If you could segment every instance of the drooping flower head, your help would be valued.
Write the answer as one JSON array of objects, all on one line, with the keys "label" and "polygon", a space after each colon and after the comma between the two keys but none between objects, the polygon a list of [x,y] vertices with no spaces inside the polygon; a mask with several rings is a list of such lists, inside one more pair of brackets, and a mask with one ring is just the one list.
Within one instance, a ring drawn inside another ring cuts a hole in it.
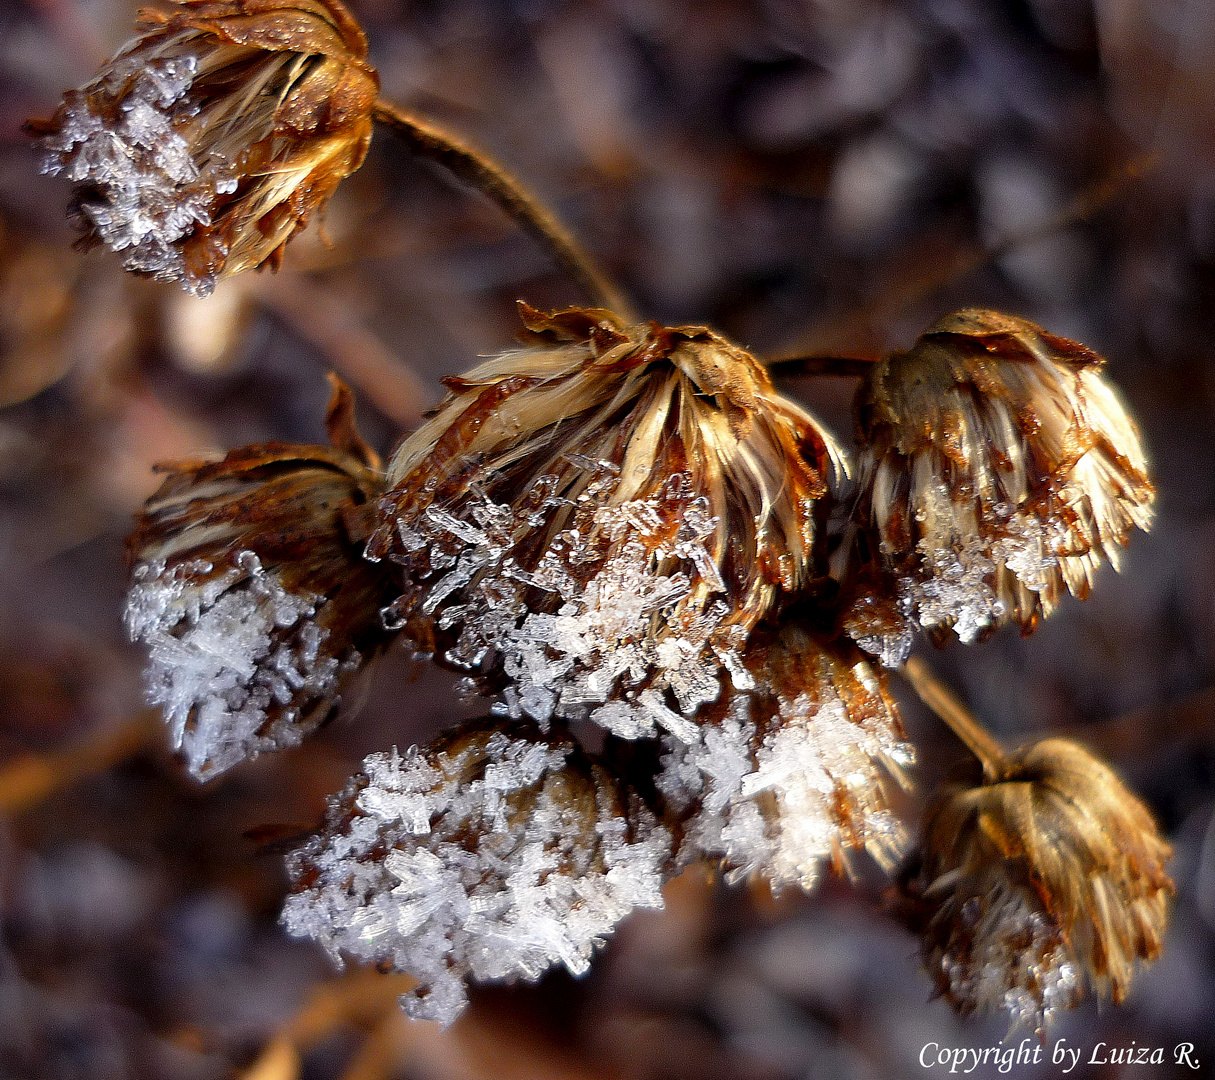
[{"label": "drooping flower head", "polygon": [[339,0],[182,0],[169,15],[144,10],[136,37],[86,86],[69,92],[51,121],[30,125],[43,133],[44,171],[65,176],[78,185],[72,208],[88,243],[103,243],[123,255],[125,268],[166,281],[176,281],[193,294],[208,295],[218,278],[267,263],[277,267],[287,240],[328,200],[341,180],[360,166],[369,145],[379,78],[366,61],[366,37]]},{"label": "drooping flower head", "polygon": [[[876,364],[857,394],[860,497],[853,517],[875,594],[899,589],[901,613],[939,638],[951,629],[964,641],[972,641],[1010,621],[1029,633],[1055,607],[1066,590],[1084,599],[1102,560],[1115,566],[1132,529],[1151,526],[1153,494],[1136,426],[1101,373],[1102,359],[1083,345],[1052,335],[1026,320],[989,311],[966,310],[940,320],[909,350]],[[856,639],[897,663],[911,643],[904,623],[864,589],[849,629]]]},{"label": "drooping flower head", "polygon": [[558,963],[577,976],[587,970],[592,952],[632,909],[662,907],[661,888],[670,853],[670,837],[641,802],[567,740],[543,736],[531,725],[493,719],[468,723],[419,751],[371,755],[343,793],[332,800],[320,833],[291,857],[288,867],[295,884],[281,918],[289,932],[317,940],[337,958],[377,962],[416,976],[420,985],[401,999],[409,1015],[450,1024],[467,1003],[466,981],[534,980]]},{"label": "drooping flower head", "polygon": [[1171,849],[1159,836],[1150,814],[1108,767],[1073,742],[1051,738],[1015,755],[995,782],[954,792],[935,807],[927,820],[917,872],[907,881],[909,919],[923,937],[923,960],[942,992],[960,1012],[1004,1008],[1016,1026],[1042,1033],[1057,1011],[1075,1006],[1088,991],[1123,1001],[1138,963],[1160,955],[1173,885],[1164,868]]},{"label": "drooping flower head", "polygon": [[720,861],[731,878],[760,876],[778,890],[790,884],[812,889],[826,865],[846,872],[850,852],[866,849],[885,870],[892,870],[903,858],[907,837],[897,814],[893,788],[906,784],[902,768],[912,762],[912,751],[903,734],[897,707],[886,686],[886,675],[847,640],[824,641],[800,623],[790,621],[777,630],[765,628],[752,635],[745,663],[753,684],[751,690],[730,689],[698,716],[698,739],[684,742],[668,737],[657,786],[680,833],[679,859]]},{"label": "drooping flower head", "polygon": [[820,523],[844,460],[828,434],[805,412],[779,395],[755,358],[704,327],[625,326],[608,311],[575,309],[547,316],[525,307],[526,344],[446,383],[451,391],[432,419],[402,444],[389,468],[383,524],[367,550],[400,563],[406,587],[391,616],[448,662],[490,681],[500,679],[509,711],[537,718],[587,715],[626,739],[680,728],[702,703],[718,698],[723,667],[746,683],[740,648],[752,626],[823,576]]},{"label": "drooping flower head", "polygon": [[258,753],[296,744],[332,715],[352,677],[391,640],[381,625],[380,610],[395,592],[380,569],[360,556],[370,527],[368,514],[383,486],[376,456],[354,431],[349,390],[337,383],[328,421],[333,448],[273,443],[234,450],[218,462],[192,461],[164,467],[170,475],[138,516],[129,547],[134,565],[125,618],[129,635],[150,649],[146,677],[150,703],[162,707],[175,745],[196,777],[205,780]]}]

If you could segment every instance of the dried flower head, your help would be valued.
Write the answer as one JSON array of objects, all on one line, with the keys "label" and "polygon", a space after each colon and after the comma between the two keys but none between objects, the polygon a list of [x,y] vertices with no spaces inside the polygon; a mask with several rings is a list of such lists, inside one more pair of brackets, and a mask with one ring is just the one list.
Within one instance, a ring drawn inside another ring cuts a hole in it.
[{"label": "dried flower head", "polygon": [[127,269],[180,284],[190,292],[206,296],[220,277],[268,263],[277,268],[285,243],[332,194],[341,180],[360,166],[369,145],[379,78],[366,61],[367,45],[360,27],[338,0],[183,0],[170,15],[142,11],[138,37],[119,52],[90,84],[69,93],[51,121],[31,125],[43,133],[44,171],[65,176],[78,185],[72,209],[85,231],[85,244],[102,243],[123,254]]},{"label": "dried flower head", "polygon": [[235,450],[218,462],[184,462],[165,467],[170,476],[142,510],[129,544],[134,564],[125,617],[130,636],[150,648],[147,681],[149,700],[163,709],[171,728],[174,748],[182,750],[191,773],[203,780],[263,751],[295,745],[330,716],[354,674],[389,641],[378,612],[394,592],[379,569],[360,558],[369,529],[368,512],[383,486],[376,456],[354,431],[349,391],[336,382],[328,424],[334,448],[273,443]]},{"label": "dried flower head", "polygon": [[383,523],[368,550],[372,557],[389,557],[402,565],[406,586],[392,617],[449,663],[504,687],[506,708],[547,723],[551,716],[588,716],[625,739],[688,729],[698,706],[719,696],[723,665],[746,684],[740,653],[747,634],[758,621],[823,575],[820,522],[844,460],[828,434],[801,409],[780,396],[755,358],[703,327],[626,326],[604,310],[570,310],[547,316],[523,306],[525,345],[446,383],[451,392],[432,420],[403,443],[390,467]]},{"label": "dried flower head", "polygon": [[559,962],[575,975],[587,970],[594,949],[634,907],[662,907],[661,887],[671,839],[636,798],[627,796],[611,775],[564,740],[540,736],[531,725],[489,719],[468,724],[422,751],[373,755],[331,805],[322,832],[292,856],[288,867],[296,885],[281,918],[289,932],[319,941],[336,957],[378,962],[417,976],[420,985],[401,999],[409,1015],[450,1024],[467,1003],[466,980],[533,980]]},{"label": "dried flower head", "polygon": [[1084,598],[1103,559],[1115,565],[1133,527],[1150,527],[1154,494],[1135,425],[1100,372],[1103,360],[1086,347],[1047,333],[1026,320],[989,311],[967,310],[944,318],[929,329],[910,350],[875,365],[856,397],[861,495],[853,517],[862,547],[861,601],[851,615],[848,631],[868,648],[897,664],[910,646],[909,632],[879,598],[892,590],[888,573],[898,578],[899,612],[941,638],[950,628],[967,643],[1010,621],[1029,633],[1056,606],[1065,590]]},{"label": "dried flower head", "polygon": [[954,792],[936,806],[927,820],[918,870],[907,883],[909,918],[923,937],[923,960],[943,993],[960,1012],[1004,1008],[1015,1025],[1043,1032],[1057,1011],[1075,1006],[1088,989],[1119,1002],[1126,996],[1137,961],[1149,961],[1160,955],[1172,885],[1164,867],[1171,849],[1159,836],[1149,812],[1104,764],[1072,742],[1051,738],[1013,756],[997,782]]},{"label": "dried flower head", "polygon": [[791,883],[810,890],[828,862],[838,871],[847,868],[847,852],[865,848],[888,871],[903,857],[906,839],[902,825],[891,809],[891,782],[904,783],[901,767],[912,762],[912,748],[905,742],[895,702],[888,693],[883,672],[873,669],[863,654],[848,641],[823,642],[794,622],[777,631],[756,632],[745,658],[755,689],[731,692],[701,712],[699,741],[683,744],[670,738],[657,784],[673,818],[682,824],[681,860],[719,859],[734,878],[759,874],[778,889]]}]

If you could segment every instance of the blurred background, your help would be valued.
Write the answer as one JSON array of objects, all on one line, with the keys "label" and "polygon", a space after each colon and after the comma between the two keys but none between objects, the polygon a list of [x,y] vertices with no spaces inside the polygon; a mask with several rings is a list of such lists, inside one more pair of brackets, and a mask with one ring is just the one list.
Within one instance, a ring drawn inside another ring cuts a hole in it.
[{"label": "blurred background", "polygon": [[[668,908],[630,919],[581,982],[556,973],[535,987],[475,991],[473,1009],[447,1033],[400,1018],[390,979],[338,975],[314,946],[286,939],[274,922],[286,884],[279,856],[259,840],[308,827],[366,753],[418,741],[484,706],[456,699],[449,676],[392,653],[373,674],[364,705],[300,748],[247,763],[205,787],[189,781],[140,705],[139,657],[120,632],[129,516],[156,485],[151,463],[268,439],[320,442],[329,368],[356,387],[364,432],[383,452],[439,398],[439,380],[513,340],[516,298],[551,307],[582,299],[495,209],[379,135],[365,168],[342,186],[326,218],[327,245],[312,230],[291,244],[283,272],[231,279],[205,301],[122,274],[113,254],[72,252],[64,183],[41,177],[20,123],[52,112],[63,89],[83,82],[131,33],[129,0],[0,0],[0,1077],[70,1080],[594,1078],[764,1080],[925,1076],[922,1047],[993,1047],[1006,1033],[1002,1018],[956,1020],[918,967],[915,942],[880,912],[881,880],[827,881],[812,897],[725,887],[694,869],[668,887]],[[758,352],[872,352],[907,346],[939,314],[975,304],[1016,312],[1099,349],[1143,429],[1160,491],[1160,521],[1084,604],[1071,600],[1037,634],[933,653],[932,663],[1007,742],[1067,732],[1105,753],[1152,806],[1175,846],[1176,909],[1165,954],[1120,1008],[1086,1006],[1057,1025],[1041,1065],[1013,1065],[1013,1076],[1057,1076],[1048,1054],[1058,1038],[1084,1050],[1072,1077],[1215,1075],[1215,73],[1215,12],[1209,0],[429,0],[356,0],[387,95],[476,139],[554,203],[651,317],[712,324]],[[900,688],[926,787],[954,770],[964,753]],[[800,376],[783,385],[847,441],[852,381]],[[1200,1069],[1082,1064],[1099,1041],[1112,1048],[1193,1044]]]}]

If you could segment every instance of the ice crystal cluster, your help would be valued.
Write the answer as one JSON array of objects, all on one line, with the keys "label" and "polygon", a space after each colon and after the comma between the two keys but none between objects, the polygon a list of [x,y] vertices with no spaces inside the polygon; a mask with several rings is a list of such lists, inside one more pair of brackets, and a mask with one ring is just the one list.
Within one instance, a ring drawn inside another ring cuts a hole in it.
[{"label": "ice crystal cluster", "polygon": [[586,760],[569,741],[548,739],[523,728],[490,723],[464,729],[427,750],[374,755],[331,806],[324,831],[290,859],[296,885],[283,910],[288,931],[320,941],[337,957],[388,963],[417,977],[420,984],[401,1001],[409,1015],[450,1024],[466,1004],[466,980],[535,979],[556,963],[577,975],[587,970],[593,951],[632,909],[662,907],[663,870],[670,852],[670,836],[638,801],[629,802],[602,769]]},{"label": "ice crystal cluster", "polygon": [[1042,1034],[1057,1011],[1074,1006],[1089,988],[1118,1002],[1125,997],[1137,963],[1154,959],[1160,953],[1172,884],[1164,868],[1170,852],[1146,809],[1108,768],[1075,743],[1053,738],[1032,746],[1009,759],[999,776],[980,787],[956,791],[944,798],[928,817],[918,873],[907,888],[922,932],[925,963],[945,995],[962,1011],[1003,1007],[1017,1024]]},{"label": "ice crystal cluster", "polygon": [[684,743],[670,738],[657,784],[683,824],[682,860],[719,859],[734,878],[761,876],[778,889],[790,885],[812,888],[826,864],[844,870],[848,851],[865,848],[887,869],[894,868],[905,849],[907,835],[888,798],[893,785],[904,783],[902,769],[914,759],[882,677],[856,649],[838,642],[823,645],[798,625],[787,626],[771,640],[754,642],[748,656],[752,690],[732,693],[700,716],[700,739]]},{"label": "ice crystal cluster", "polygon": [[163,562],[140,564],[134,571],[125,617],[128,634],[148,648],[147,686],[149,703],[160,706],[170,727],[172,747],[183,752],[187,767],[200,779],[222,771],[259,752],[294,745],[319,724],[337,699],[340,680],[360,667],[364,658],[352,647],[339,657],[321,651],[330,633],[314,619],[325,598],[286,590],[278,574],[265,571],[254,551],[238,551],[226,567],[195,559],[167,568]]},{"label": "ice crystal cluster", "polygon": [[[1101,359],[1089,349],[1045,332],[1024,320],[985,311],[965,311],[941,320],[909,351],[875,365],[857,397],[861,499],[854,520],[867,558],[890,577],[885,587],[908,622],[940,636],[951,630],[968,644],[1011,621],[1027,632],[1055,608],[1065,591],[1085,598],[1103,560],[1115,566],[1133,528],[1151,526],[1153,493],[1135,425],[1100,374]],[[907,629],[867,625],[868,612],[858,611],[851,629],[867,648],[900,659],[911,644]]]},{"label": "ice crystal cluster", "polygon": [[282,246],[332,194],[339,181],[360,166],[368,146],[378,79],[366,62],[366,42],[359,27],[337,0],[243,3],[238,0],[184,0],[170,15],[143,12],[140,36],[131,42],[87,86],[68,92],[52,120],[33,125],[42,131],[43,171],[66,177],[77,185],[73,208],[87,243],[103,243],[122,255],[126,269],[182,285],[189,293],[208,295],[219,277],[280,259]]}]

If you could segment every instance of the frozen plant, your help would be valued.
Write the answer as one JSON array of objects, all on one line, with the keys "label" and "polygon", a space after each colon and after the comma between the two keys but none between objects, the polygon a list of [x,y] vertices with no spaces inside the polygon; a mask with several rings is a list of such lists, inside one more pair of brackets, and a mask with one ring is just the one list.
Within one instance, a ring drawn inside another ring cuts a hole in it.
[{"label": "frozen plant", "polygon": [[[1029,633],[1070,593],[1083,598],[1135,529],[1150,527],[1154,494],[1136,428],[1091,350],[1014,317],[972,309],[938,320],[910,350],[868,365],[856,397],[857,469],[820,422],[777,390],[763,362],[706,326],[667,327],[640,319],[567,232],[513,177],[451,134],[380,99],[361,28],[335,0],[187,0],[168,15],[144,15],[141,35],[41,126],[46,167],[79,183],[75,207],[89,238],[123,252],[128,268],[205,293],[221,275],[280,261],[284,243],[362,161],[375,120],[485,192],[544,244],[599,305],[545,313],[521,303],[522,342],[447,381],[448,395],[384,467],[354,429],[350,394],[338,386],[329,415],[330,448],[271,443],[233,451],[221,460],[178,462],[136,520],[126,626],[148,648],[148,687],[192,773],[202,780],[265,752],[295,745],[333,714],[357,673],[396,636],[467,677],[492,702],[491,715],[415,748],[370,756],[289,864],[293,886],[282,921],[338,957],[411,973],[418,981],[403,1003],[411,1015],[450,1023],[465,1005],[469,981],[535,979],[557,964],[580,975],[597,947],[633,909],[661,906],[663,884],[693,861],[711,861],[735,878],[811,890],[827,867],[846,872],[863,851],[899,882],[902,911],[942,992],[960,1011],[998,1007],[1038,1031],[1087,992],[1122,1000],[1137,965],[1158,956],[1167,919],[1169,850],[1142,804],[1088,752],[1056,739],[1008,755],[910,653],[917,635],[971,643],[1010,623]],[[915,843],[901,819],[912,753],[883,669],[896,667],[983,764],[982,783],[937,798]],[[602,728],[603,753],[584,753],[570,724],[587,719]]]}]

